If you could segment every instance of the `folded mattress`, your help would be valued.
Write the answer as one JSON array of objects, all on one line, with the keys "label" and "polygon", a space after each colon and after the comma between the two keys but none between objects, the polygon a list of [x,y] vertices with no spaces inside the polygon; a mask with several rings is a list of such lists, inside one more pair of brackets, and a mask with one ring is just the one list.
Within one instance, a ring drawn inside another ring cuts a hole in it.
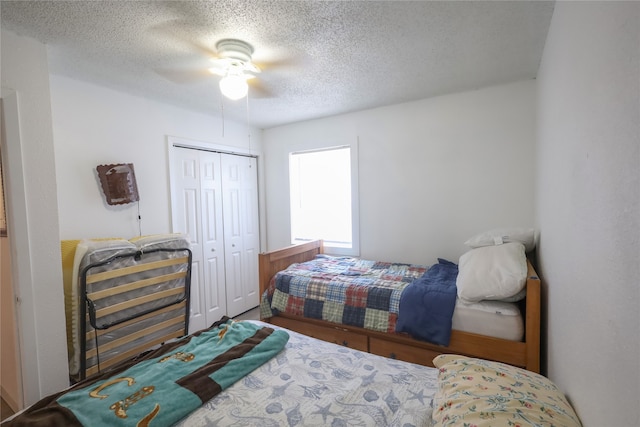
[{"label": "folded mattress", "polygon": [[[186,314],[190,265],[185,260],[188,255],[189,242],[184,235],[157,235],[127,241],[122,239],[93,240],[88,239],[78,242],[75,253],[71,283],[65,282],[65,297],[68,338],[69,371],[72,378],[79,379],[98,371],[102,360],[104,368],[109,366],[105,361],[125,358],[127,354],[145,343],[160,342],[168,336],[182,336],[186,331]],[[83,273],[87,278],[87,295],[91,297],[91,308],[83,325],[82,315],[85,302],[82,292]],[[113,272],[123,268],[132,270],[126,274]],[[151,263],[159,267],[148,268]],[[91,325],[91,317],[97,329]],[[126,283],[126,288],[117,288]],[[82,331],[84,325],[84,337]]]}]

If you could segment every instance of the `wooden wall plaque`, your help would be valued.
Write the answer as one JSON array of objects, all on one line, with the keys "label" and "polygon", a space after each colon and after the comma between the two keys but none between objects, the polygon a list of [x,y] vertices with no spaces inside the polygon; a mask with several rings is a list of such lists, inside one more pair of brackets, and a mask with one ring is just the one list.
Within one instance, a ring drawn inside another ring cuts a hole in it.
[{"label": "wooden wall plaque", "polygon": [[106,202],[110,205],[116,205],[132,203],[139,200],[139,197],[133,164],[120,164],[100,165],[96,167]]}]

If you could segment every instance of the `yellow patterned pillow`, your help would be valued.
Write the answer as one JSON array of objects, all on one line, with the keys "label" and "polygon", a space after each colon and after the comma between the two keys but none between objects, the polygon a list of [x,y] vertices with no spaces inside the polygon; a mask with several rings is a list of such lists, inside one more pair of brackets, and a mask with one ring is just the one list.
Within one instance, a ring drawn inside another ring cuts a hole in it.
[{"label": "yellow patterned pillow", "polygon": [[577,427],[581,426],[579,419],[565,397],[551,381],[541,375],[505,364],[455,355],[440,355],[433,360],[434,366],[439,367],[438,386],[433,405],[433,426],[490,426],[494,427],[503,426],[515,427],[534,426]]}]

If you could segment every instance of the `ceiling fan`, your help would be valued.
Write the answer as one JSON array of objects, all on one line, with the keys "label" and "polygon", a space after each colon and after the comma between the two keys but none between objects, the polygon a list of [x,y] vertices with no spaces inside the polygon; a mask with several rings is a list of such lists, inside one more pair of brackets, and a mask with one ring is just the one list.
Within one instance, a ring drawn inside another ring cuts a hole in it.
[{"label": "ceiling fan", "polygon": [[245,97],[248,92],[248,87],[247,80],[255,78],[255,74],[260,73],[261,69],[251,62],[253,51],[253,47],[249,44],[241,40],[235,39],[222,39],[216,43],[216,49],[219,57],[212,59],[213,67],[209,68],[210,73],[223,77],[219,83],[220,89],[223,95],[232,100],[237,100]]}]

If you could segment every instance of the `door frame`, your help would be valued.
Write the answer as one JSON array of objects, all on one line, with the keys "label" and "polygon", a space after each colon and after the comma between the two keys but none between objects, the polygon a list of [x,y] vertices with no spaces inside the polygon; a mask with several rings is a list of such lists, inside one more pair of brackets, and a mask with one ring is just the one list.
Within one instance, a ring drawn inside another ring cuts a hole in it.
[{"label": "door frame", "polygon": [[[17,403],[12,398],[10,403],[21,409],[26,401],[30,401],[27,390],[31,391],[31,397],[40,389],[38,362],[36,352],[22,352],[26,342],[36,342],[35,326],[32,313],[34,312],[33,301],[29,296],[22,298],[23,286],[28,293],[32,277],[32,264],[30,256],[18,256],[18,254],[30,254],[30,244],[27,220],[27,207],[24,198],[13,196],[17,194],[25,194],[24,172],[22,168],[22,160],[18,94],[13,90],[2,87],[0,94],[5,135],[0,140],[4,163],[3,167],[5,192],[4,196],[7,233],[9,243],[11,263],[11,278],[13,291],[14,309],[14,316],[16,331],[15,349],[18,390]],[[33,367],[27,372],[23,369],[24,365]]]}]

